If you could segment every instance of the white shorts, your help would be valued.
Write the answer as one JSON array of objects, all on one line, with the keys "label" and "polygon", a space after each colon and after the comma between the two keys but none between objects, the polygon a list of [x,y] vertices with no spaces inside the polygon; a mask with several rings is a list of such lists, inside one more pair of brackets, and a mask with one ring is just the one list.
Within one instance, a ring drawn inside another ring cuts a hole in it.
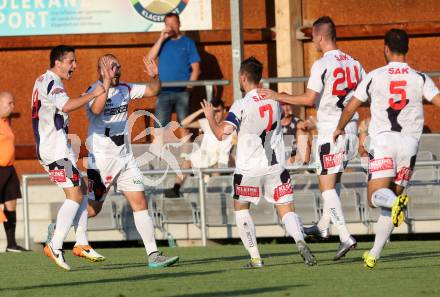
[{"label": "white shorts", "polygon": [[357,155],[358,144],[357,125],[357,121],[352,120],[345,128],[345,134],[338,137],[337,143],[333,143],[333,134],[318,135],[316,143],[315,158],[317,162],[317,175],[326,175],[339,173],[343,172],[346,167],[347,163]]},{"label": "white shorts", "polygon": [[51,181],[53,182],[62,188],[68,188],[82,185],[81,184],[81,176],[80,172],[76,166],[76,162],[74,162],[69,158],[64,158],[51,163],[47,164],[40,162],[47,173],[48,171]]},{"label": "white shorts", "polygon": [[369,167],[369,180],[388,177],[393,177],[395,184],[405,187],[412,176],[419,144],[419,141],[413,137],[399,133],[393,132],[386,132],[377,135],[371,138],[368,150],[370,156]]},{"label": "white shorts", "polygon": [[256,205],[259,203],[261,196],[264,196],[267,202],[274,204],[285,204],[293,201],[293,187],[291,183],[290,176],[286,169],[283,168],[277,172],[261,176],[255,177],[234,173],[233,177],[234,191],[234,198],[240,202],[250,202]]},{"label": "white shorts", "polygon": [[88,178],[88,199],[96,201],[104,201],[106,194],[111,186],[115,184],[118,190],[123,191],[144,191],[143,175],[139,169],[136,161],[132,155],[123,157],[107,158],[100,158],[95,155],[90,154],[88,158],[88,168],[87,172]]},{"label": "white shorts", "polygon": [[217,152],[207,151],[206,151],[199,149],[186,156],[186,160],[190,160],[193,168],[208,168],[213,166],[218,163],[218,159]]}]

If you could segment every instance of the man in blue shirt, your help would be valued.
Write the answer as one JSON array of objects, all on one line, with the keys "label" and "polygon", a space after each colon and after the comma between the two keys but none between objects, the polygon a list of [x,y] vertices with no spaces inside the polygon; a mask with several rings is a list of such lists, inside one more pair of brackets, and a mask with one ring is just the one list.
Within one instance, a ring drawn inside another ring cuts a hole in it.
[{"label": "man in blue shirt", "polygon": [[[181,33],[179,16],[174,13],[170,13],[165,16],[165,28],[163,29],[159,38],[153,46],[148,54],[148,58],[153,59],[159,58],[158,65],[160,78],[162,82],[171,81],[183,81],[188,80],[193,81],[197,80],[200,74],[200,57],[196,48],[194,41]],[[155,116],[163,128],[171,121],[171,114],[174,107],[175,109],[179,123],[188,115],[190,91],[191,87],[170,87],[162,89],[156,101]],[[158,123],[154,124],[158,127]]]}]

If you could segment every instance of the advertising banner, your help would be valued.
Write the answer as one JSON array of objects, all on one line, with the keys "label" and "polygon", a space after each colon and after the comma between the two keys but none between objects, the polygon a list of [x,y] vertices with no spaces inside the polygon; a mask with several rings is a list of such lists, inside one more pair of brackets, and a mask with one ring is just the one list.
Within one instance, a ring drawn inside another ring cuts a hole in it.
[{"label": "advertising banner", "polygon": [[164,17],[167,13],[174,12],[179,14],[183,31],[194,30],[205,30],[212,29],[211,0],[0,0],[0,36],[52,35],[61,34],[113,33],[128,32],[146,32],[162,30]]}]

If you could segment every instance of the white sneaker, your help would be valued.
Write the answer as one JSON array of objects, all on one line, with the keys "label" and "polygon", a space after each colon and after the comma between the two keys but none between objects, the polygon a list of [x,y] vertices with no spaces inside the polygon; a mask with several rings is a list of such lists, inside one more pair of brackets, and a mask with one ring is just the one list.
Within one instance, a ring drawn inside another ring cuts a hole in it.
[{"label": "white sneaker", "polygon": [[64,255],[64,251],[62,250],[57,250],[52,247],[51,243],[46,243],[46,244],[43,250],[46,255],[50,258],[60,267],[66,270],[71,270],[70,266],[65,262]]},{"label": "white sneaker", "polygon": [[105,260],[106,258],[97,252],[89,245],[75,245],[72,251],[72,252],[74,256],[86,258],[88,260],[94,262],[100,262]]}]

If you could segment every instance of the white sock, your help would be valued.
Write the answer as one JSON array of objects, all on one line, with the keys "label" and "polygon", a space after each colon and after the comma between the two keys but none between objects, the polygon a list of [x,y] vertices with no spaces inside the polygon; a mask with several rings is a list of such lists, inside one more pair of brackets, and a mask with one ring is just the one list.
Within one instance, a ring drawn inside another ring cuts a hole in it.
[{"label": "white sock", "polygon": [[391,208],[396,198],[396,196],[394,192],[387,188],[382,188],[378,190],[377,190],[373,193],[371,198],[372,204],[376,207],[378,207]]},{"label": "white sock", "polygon": [[76,214],[78,210],[80,205],[76,202],[70,199],[66,199],[60,208],[57,215],[56,226],[51,242],[54,249],[62,249],[64,239],[66,238],[71,227]]},{"label": "white sock", "polygon": [[88,198],[87,196],[83,196],[83,198],[82,202],[74,219],[73,223],[75,231],[76,243],[78,245],[89,245],[89,243],[87,237],[88,212],[87,209],[88,202]]},{"label": "white sock", "polygon": [[379,259],[382,250],[390,236],[394,228],[391,217],[391,211],[386,208],[381,208],[381,214],[378,219],[375,232],[376,233],[373,247],[370,251],[370,254],[377,259]]},{"label": "white sock", "polygon": [[134,220],[136,228],[142,239],[147,253],[149,255],[154,252],[158,251],[157,247],[156,242],[154,235],[154,227],[153,222],[147,210],[142,210],[140,211],[133,212]]},{"label": "white sock", "polygon": [[[328,204],[324,198],[323,200],[323,213],[317,225],[317,226],[320,231],[324,231],[327,230],[330,226],[331,219],[330,214],[329,207],[328,209]],[[341,183],[336,183],[335,185],[335,189],[338,196],[339,197],[340,197],[341,189]]]},{"label": "white sock", "polygon": [[260,255],[257,244],[255,226],[251,216],[249,210],[238,210],[240,211],[235,211],[235,215],[237,227],[242,241],[245,247],[249,253],[251,258],[261,258]]},{"label": "white sock", "polygon": [[284,225],[286,230],[290,236],[292,236],[296,243],[299,241],[303,241],[304,239],[303,233],[301,229],[301,224],[300,220],[298,216],[295,212],[288,212],[282,217],[282,221]]},{"label": "white sock", "polygon": [[320,231],[324,231],[328,229],[330,227],[330,223],[331,219],[328,204],[324,198],[323,200],[323,212],[321,217],[318,223],[317,222],[317,226]]},{"label": "white sock", "polygon": [[337,227],[341,243],[349,240],[350,234],[345,223],[345,219],[342,210],[340,199],[335,189],[323,191],[322,196],[324,200],[324,203],[327,203],[328,210],[332,223]]}]

